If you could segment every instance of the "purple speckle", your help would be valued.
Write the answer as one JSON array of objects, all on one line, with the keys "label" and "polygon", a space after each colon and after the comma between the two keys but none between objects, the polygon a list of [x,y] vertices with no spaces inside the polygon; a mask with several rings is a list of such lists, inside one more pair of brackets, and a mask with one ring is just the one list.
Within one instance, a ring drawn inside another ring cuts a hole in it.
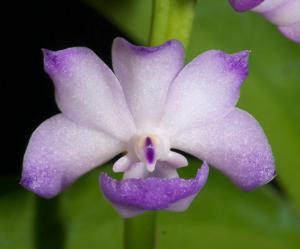
[{"label": "purple speckle", "polygon": [[144,147],[145,158],[146,158],[148,163],[152,164],[154,162],[155,156],[155,149],[152,141],[150,137],[146,137]]},{"label": "purple speckle", "polygon": [[199,192],[206,182],[209,170],[208,166],[205,162],[202,167],[198,171],[197,176],[193,179],[187,179],[189,180],[178,178],[166,179],[154,177],[143,179],[127,179],[118,181],[110,177],[104,173],[100,175],[100,184],[106,198],[115,204],[133,208],[138,208],[146,210],[156,210],[168,208],[172,204],[195,194]]},{"label": "purple speckle", "polygon": [[257,6],[265,0],[229,0],[230,3],[234,10],[238,11],[239,12],[243,12],[251,9]]}]

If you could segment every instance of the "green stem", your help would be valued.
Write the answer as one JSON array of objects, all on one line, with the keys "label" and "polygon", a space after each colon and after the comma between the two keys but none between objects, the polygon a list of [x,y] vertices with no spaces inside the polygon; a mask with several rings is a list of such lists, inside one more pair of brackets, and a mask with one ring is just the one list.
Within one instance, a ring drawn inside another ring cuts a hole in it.
[{"label": "green stem", "polygon": [[155,249],[156,225],[156,212],[148,212],[134,218],[126,219],[124,225],[124,249]]},{"label": "green stem", "polygon": [[53,199],[49,200],[42,199],[36,196],[36,201],[35,224],[35,249],[63,249],[65,245],[65,236],[66,232],[65,229],[59,208],[60,202],[60,196]]},{"label": "green stem", "polygon": [[152,46],[159,45],[170,39],[178,39],[187,47],[190,36],[193,21],[194,17],[196,4],[196,0],[153,0],[152,15],[152,23],[150,33],[150,45]]},{"label": "green stem", "polygon": [[187,47],[190,36],[195,12],[196,0],[174,0],[170,2],[172,2],[172,6],[170,9],[168,25],[167,30],[167,38],[174,38],[179,40]]},{"label": "green stem", "polygon": [[150,37],[149,42],[151,46],[159,45],[165,41],[166,39],[166,31],[168,23],[168,18],[169,14],[170,2],[173,0],[153,0],[152,3],[152,19],[150,31]]},{"label": "green stem", "polygon": [[[195,10],[196,0],[153,0],[152,15],[152,20],[150,34],[149,45],[154,46],[159,45],[171,39],[177,39],[181,41],[185,47],[187,47],[190,36]],[[156,240],[156,212],[146,212],[146,213],[130,219],[125,219],[124,228],[124,249],[154,249]]]}]

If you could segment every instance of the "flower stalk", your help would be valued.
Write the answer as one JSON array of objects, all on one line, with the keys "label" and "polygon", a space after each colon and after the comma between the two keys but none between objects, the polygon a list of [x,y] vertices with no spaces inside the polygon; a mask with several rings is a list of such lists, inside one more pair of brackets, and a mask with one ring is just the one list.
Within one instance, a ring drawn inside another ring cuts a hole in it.
[{"label": "flower stalk", "polygon": [[195,13],[196,0],[153,0],[152,13],[152,20],[150,34],[150,39],[149,46],[156,46],[161,44],[168,40],[172,39],[176,39],[182,42],[185,47],[187,47],[189,40],[191,32],[192,25]]},{"label": "flower stalk", "polygon": [[124,249],[154,249],[156,242],[155,236],[156,238],[156,212],[154,211],[152,212],[148,212],[134,218],[125,219],[124,226]]},{"label": "flower stalk", "polygon": [[[161,44],[170,39],[176,39],[182,42],[185,47],[187,47],[190,36],[195,10],[196,0],[153,0],[151,25],[149,43],[150,46],[156,46]],[[142,248],[147,249],[151,249],[155,248],[156,226],[156,211],[152,212],[148,212],[137,217],[133,218],[125,219],[124,226],[124,249],[138,249]]]}]

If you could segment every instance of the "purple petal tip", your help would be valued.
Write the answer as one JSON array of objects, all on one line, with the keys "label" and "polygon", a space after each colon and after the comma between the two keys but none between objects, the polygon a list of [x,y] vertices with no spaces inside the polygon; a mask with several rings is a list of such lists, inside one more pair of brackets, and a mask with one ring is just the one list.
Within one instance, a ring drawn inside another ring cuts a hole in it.
[{"label": "purple petal tip", "polygon": [[50,50],[46,49],[42,49],[42,50],[44,57],[44,70],[48,73],[50,73],[53,69],[58,68],[59,68],[61,64],[61,59],[60,61],[59,57],[55,51]]},{"label": "purple petal tip", "polygon": [[149,47],[141,46],[137,46],[132,44],[123,38],[118,37],[113,41],[114,45],[112,46],[123,48],[125,47],[130,49],[136,52],[136,54],[145,55],[151,54],[158,51],[165,49],[167,47],[169,47],[174,46],[179,48],[182,49],[182,45],[179,40],[173,39],[168,41],[161,45],[157,46]]},{"label": "purple petal tip", "polygon": [[247,71],[248,69],[248,60],[250,51],[249,51],[245,50],[247,51],[242,51],[228,56],[227,55],[226,60],[233,69],[235,69]]},{"label": "purple petal tip", "polygon": [[239,12],[244,12],[249,10],[257,6],[263,2],[265,0],[229,0],[229,2],[233,8],[235,10]]},{"label": "purple petal tip", "polygon": [[240,185],[241,189],[247,192],[249,192],[270,182],[276,177],[276,171],[274,167],[269,167],[264,170],[264,172],[258,172],[257,174],[256,181],[254,181],[250,184],[242,185],[244,184],[237,184]]},{"label": "purple petal tip", "polygon": [[38,168],[36,169],[27,170],[23,171],[22,178],[20,182],[21,185],[28,190],[35,193],[41,197],[48,199],[53,197],[57,195],[62,189],[64,189],[67,184],[67,180],[61,178],[61,174],[55,170],[41,169]]},{"label": "purple petal tip", "polygon": [[44,68],[47,73],[51,75],[54,72],[60,71],[62,72],[66,72],[71,69],[69,68],[70,64],[71,66],[75,64],[79,61],[79,56],[83,56],[89,54],[93,54],[93,53],[90,49],[83,47],[73,47],[65,49],[62,50],[54,51],[47,49],[42,49],[42,50],[44,57]]},{"label": "purple petal tip", "polygon": [[238,71],[243,81],[248,75],[248,62],[250,51],[246,50],[244,51],[243,51],[233,54],[220,53],[220,54],[227,63],[229,70],[233,70]]},{"label": "purple petal tip", "polygon": [[36,184],[34,179],[29,177],[22,177],[21,181],[18,183],[22,186],[29,191],[34,193],[43,198],[48,199],[49,199],[55,196],[58,193],[52,193],[54,192],[49,189],[45,188],[41,188],[41,189],[36,187],[35,184]]},{"label": "purple petal tip", "polygon": [[206,182],[208,176],[209,168],[205,162],[202,167],[198,170],[197,175],[194,179],[189,179],[187,180],[179,178],[165,179],[154,177],[143,179],[127,179],[119,181],[115,180],[104,173],[100,175],[100,184],[106,198],[114,204],[130,208],[148,210],[154,210],[165,209],[169,207],[173,204],[181,200],[194,195],[199,192]]}]

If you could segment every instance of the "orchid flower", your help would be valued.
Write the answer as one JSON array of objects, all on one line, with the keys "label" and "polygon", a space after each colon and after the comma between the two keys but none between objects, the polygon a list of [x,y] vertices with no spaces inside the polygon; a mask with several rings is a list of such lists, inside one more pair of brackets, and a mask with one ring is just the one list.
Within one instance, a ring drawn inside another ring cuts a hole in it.
[{"label": "orchid flower", "polygon": [[[82,175],[118,155],[123,153],[113,166],[113,172],[123,172],[123,179],[118,181],[103,173],[100,177],[100,185],[106,197],[120,213],[124,217],[130,217],[149,210],[159,210],[184,211],[204,185],[208,176],[208,163],[225,174],[237,185],[244,190],[249,191],[270,181],[275,175],[274,161],[270,147],[262,129],[255,119],[248,113],[235,107],[239,97],[240,88],[248,73],[248,51],[231,54],[215,50],[206,51],[184,67],[184,48],[178,40],[171,40],[160,46],[154,47],[143,47],[133,45],[121,38],[115,38],[112,50],[113,73],[89,48],[78,47],[57,51],[44,50],[44,62],[45,70],[53,80],[56,92],[56,102],[62,113],[54,116],[42,123],[33,133],[25,154],[21,184],[26,188],[45,198],[50,198],[58,194]],[[198,171],[196,177],[191,179],[180,179],[176,169],[189,165],[187,160],[179,151],[183,151],[203,160],[203,165]]]},{"label": "orchid flower", "polygon": [[229,0],[230,3],[235,10],[241,12],[249,10],[262,14],[264,16],[271,22],[278,26],[278,29],[287,37],[295,42],[300,43],[300,0]]}]

